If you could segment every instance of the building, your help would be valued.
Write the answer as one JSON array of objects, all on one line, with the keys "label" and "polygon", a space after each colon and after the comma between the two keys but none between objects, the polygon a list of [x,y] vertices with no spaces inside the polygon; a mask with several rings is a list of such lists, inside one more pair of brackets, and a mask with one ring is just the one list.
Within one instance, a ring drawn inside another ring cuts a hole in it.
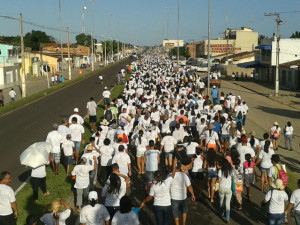
[{"label": "building", "polygon": [[169,50],[179,46],[179,47],[183,47],[184,45],[184,40],[163,40],[163,49],[164,47],[165,51],[169,51]]},{"label": "building", "polygon": [[186,45],[187,49],[188,47],[189,53],[191,58],[196,58],[201,56],[200,50],[201,46],[200,43],[201,45],[201,41],[197,41],[199,42],[195,42],[187,44]]},{"label": "building", "polygon": [[[236,54],[244,52],[248,52],[253,51],[258,44],[258,32],[254,32],[252,29],[244,27],[243,27],[239,30],[235,30],[227,29],[225,33],[225,37],[224,38],[212,39],[210,41],[210,49],[211,55],[212,57],[224,54]],[[208,48],[208,40],[205,40],[200,43],[200,55],[203,57],[207,56]]]}]

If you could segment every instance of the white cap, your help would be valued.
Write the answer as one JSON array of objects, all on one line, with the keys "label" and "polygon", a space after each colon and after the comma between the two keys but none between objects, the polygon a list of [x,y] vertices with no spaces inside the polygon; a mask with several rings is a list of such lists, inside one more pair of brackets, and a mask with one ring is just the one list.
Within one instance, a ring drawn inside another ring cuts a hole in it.
[{"label": "white cap", "polygon": [[213,88],[216,88],[216,86],[213,86]]},{"label": "white cap", "polygon": [[74,108],[74,112],[77,112],[78,114],[79,110],[78,108]]},{"label": "white cap", "polygon": [[90,194],[88,196],[89,200],[91,200],[92,202],[93,199],[96,200],[98,199],[98,195],[96,191],[92,191],[88,193]]},{"label": "white cap", "polygon": [[146,108],[148,106],[144,103],[143,102],[141,106],[143,107],[141,108]]},{"label": "white cap", "polygon": [[104,89],[107,90],[107,86],[105,86]]}]

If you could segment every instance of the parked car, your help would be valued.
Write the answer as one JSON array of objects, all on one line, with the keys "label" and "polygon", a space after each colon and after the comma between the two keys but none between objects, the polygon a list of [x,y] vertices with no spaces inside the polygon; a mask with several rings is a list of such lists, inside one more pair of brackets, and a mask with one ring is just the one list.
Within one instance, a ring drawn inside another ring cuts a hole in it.
[{"label": "parked car", "polygon": [[87,68],[87,64],[81,64],[80,67],[82,69]]}]

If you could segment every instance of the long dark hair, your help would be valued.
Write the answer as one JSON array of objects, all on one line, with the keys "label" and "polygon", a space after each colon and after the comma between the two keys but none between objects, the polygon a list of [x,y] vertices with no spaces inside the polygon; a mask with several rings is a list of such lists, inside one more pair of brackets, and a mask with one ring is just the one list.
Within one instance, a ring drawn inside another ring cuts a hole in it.
[{"label": "long dark hair", "polygon": [[141,130],[137,133],[139,134],[138,138],[139,142],[140,145],[141,143],[141,137],[142,137],[144,133],[143,130]]},{"label": "long dark hair", "polygon": [[113,173],[110,176],[110,183],[108,189],[108,193],[111,194],[118,194],[120,190],[121,184],[121,180],[119,176],[117,174]]},{"label": "long dark hair", "polygon": [[245,153],[245,158],[248,163],[248,167],[252,166],[251,165],[251,154],[247,153],[246,155]]},{"label": "long dark hair", "polygon": [[251,147],[254,147],[255,141],[255,140],[254,136],[251,136],[250,143]]},{"label": "long dark hair", "polygon": [[267,140],[265,142],[264,148],[264,152],[268,153],[269,152],[270,142],[271,141]]},{"label": "long dark hair", "polygon": [[231,164],[225,159],[223,159],[222,162],[222,169],[221,167],[222,174],[225,178],[229,178],[227,177],[231,174],[232,168]]},{"label": "long dark hair", "polygon": [[216,158],[217,156],[215,150],[213,148],[209,148],[207,153],[207,157],[206,159],[209,167],[215,167],[216,165]]},{"label": "long dark hair", "polygon": [[120,213],[122,214],[129,213],[131,211],[132,205],[132,204],[130,200],[127,195],[124,195],[120,200]]},{"label": "long dark hair", "polygon": [[163,181],[163,176],[162,172],[158,170],[159,171],[155,171],[154,174],[154,176],[158,183],[162,183],[164,180]]}]

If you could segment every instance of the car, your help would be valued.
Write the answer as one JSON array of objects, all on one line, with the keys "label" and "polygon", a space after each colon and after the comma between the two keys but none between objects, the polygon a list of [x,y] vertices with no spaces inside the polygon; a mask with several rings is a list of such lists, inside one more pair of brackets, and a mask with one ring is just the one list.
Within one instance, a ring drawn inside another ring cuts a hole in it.
[{"label": "car", "polygon": [[82,69],[87,68],[87,64],[81,64],[80,67]]}]

